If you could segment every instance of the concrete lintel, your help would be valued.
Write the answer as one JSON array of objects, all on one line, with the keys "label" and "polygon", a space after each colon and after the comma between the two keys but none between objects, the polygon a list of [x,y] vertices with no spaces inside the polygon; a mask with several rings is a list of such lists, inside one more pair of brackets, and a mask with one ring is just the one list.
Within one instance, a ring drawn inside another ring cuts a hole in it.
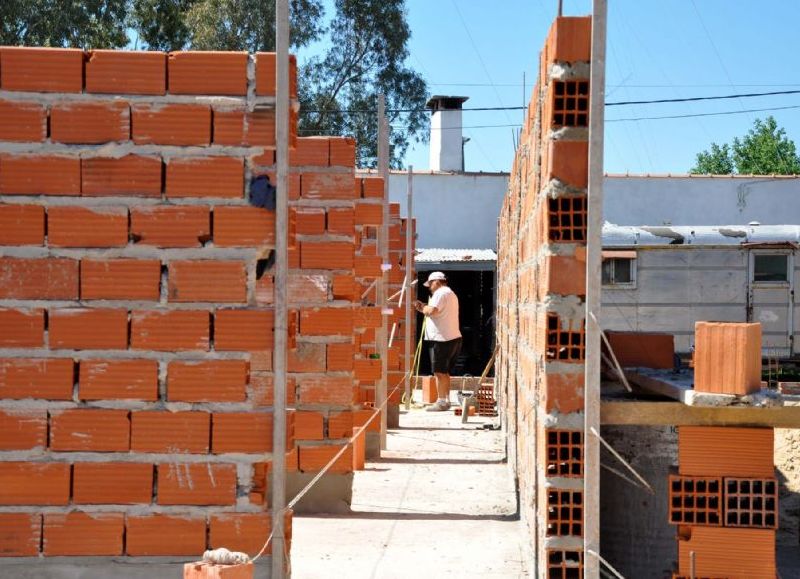
[{"label": "concrete lintel", "polygon": [[800,428],[800,406],[751,407],[743,406],[709,407],[689,406],[680,402],[624,401],[606,401],[601,402],[601,424],[605,426],[620,425],[680,426],[684,425],[707,426],[741,426],[787,428]]},{"label": "concrete lintel", "polygon": [[545,480],[545,486],[548,488],[558,489],[581,490],[583,489],[584,482],[583,478],[551,477],[547,477]]}]

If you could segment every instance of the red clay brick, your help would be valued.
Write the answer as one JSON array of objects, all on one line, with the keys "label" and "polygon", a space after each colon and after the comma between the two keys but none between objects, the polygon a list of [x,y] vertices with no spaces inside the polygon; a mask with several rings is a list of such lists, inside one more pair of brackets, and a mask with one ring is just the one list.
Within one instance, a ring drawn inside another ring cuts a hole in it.
[{"label": "red clay brick", "polygon": [[170,52],[168,59],[168,93],[173,94],[197,94],[245,96],[247,91],[247,71],[248,53],[241,52],[186,51],[188,52]]},{"label": "red clay brick", "polygon": [[348,439],[352,437],[353,433],[353,412],[340,412],[330,414],[328,421],[328,434],[327,438],[332,439]]},{"label": "red clay brick", "polygon": [[552,25],[549,33],[548,44],[548,56],[550,60],[558,62],[577,62],[590,60],[591,39],[591,17],[558,17]]},{"label": "red clay brick", "polygon": [[352,269],[354,265],[355,248],[352,242],[302,242],[300,245],[300,253],[301,267],[304,269],[314,269],[343,270]]},{"label": "red clay brick", "polygon": [[745,395],[757,392],[761,389],[762,346],[762,329],[759,323],[707,322],[699,321],[695,325],[694,372],[694,387],[697,391],[728,394]]},{"label": "red clay brick", "polygon": [[73,308],[69,309],[51,310],[49,318],[49,339],[51,348],[84,350],[91,349],[128,349],[128,311],[123,309],[89,309]]},{"label": "red clay brick", "polygon": [[666,369],[672,369],[674,365],[674,335],[664,333],[606,331],[606,336],[617,359],[622,367],[642,367]]},{"label": "red clay brick", "polygon": [[299,207],[294,210],[296,217],[296,233],[302,235],[322,235],[325,230],[325,211],[323,208]]},{"label": "red clay brick", "polygon": [[47,115],[44,107],[40,104],[9,101],[0,100],[0,140],[4,141],[27,142],[43,142],[47,136]]},{"label": "red clay brick", "polygon": [[341,406],[350,406],[354,401],[354,392],[353,379],[348,376],[305,377],[299,374],[298,379],[298,398],[301,404],[321,404]]},{"label": "red clay brick", "polygon": [[217,206],[214,210],[214,244],[221,247],[240,247],[271,245],[275,244],[275,212],[260,208],[245,206],[238,207],[226,206]]},{"label": "red clay brick", "polygon": [[242,158],[222,157],[205,157],[201,158],[174,158],[166,166],[166,195],[171,198],[192,197],[213,197],[239,199],[243,198],[244,192],[244,167]]},{"label": "red clay brick", "polygon": [[556,178],[568,185],[579,188],[586,188],[588,181],[588,141],[572,141],[556,140],[550,142],[549,159],[547,174],[548,178]]},{"label": "red clay brick", "polygon": [[323,416],[320,412],[302,411],[295,412],[295,438],[298,440],[322,440],[324,437],[324,421]]},{"label": "red clay brick", "polygon": [[132,139],[137,144],[150,144],[180,146],[206,146],[210,144],[211,138],[211,109],[209,105],[181,104],[133,104],[132,109]]},{"label": "red clay brick", "polygon": [[[187,515],[175,516],[153,514],[140,516],[128,515],[126,519],[126,553],[130,556],[165,556],[170,555],[195,556],[206,549],[206,518],[198,518]],[[169,537],[168,541],[164,541],[164,537]]]},{"label": "red clay brick", "polygon": [[358,306],[353,309],[354,325],[357,328],[379,328],[382,324],[382,317],[381,308],[377,306]]},{"label": "red clay brick", "polygon": [[13,450],[28,450],[36,448],[45,448],[47,444],[47,414],[45,410],[11,410],[5,411],[0,411],[0,450],[4,451]]},{"label": "red clay brick", "polygon": [[[45,217],[44,207],[35,205],[0,205],[0,245],[36,245],[40,246],[44,243]],[[0,110],[0,120],[3,114]]]},{"label": "red clay brick", "polygon": [[107,101],[109,102],[75,102],[54,104],[50,110],[50,139],[55,142],[74,144],[100,144],[109,142],[128,141],[130,137],[130,108],[127,102]]},{"label": "red clay brick", "polygon": [[101,452],[128,451],[130,447],[130,422],[127,410],[112,410],[92,408],[51,411],[50,426],[50,448],[54,451],[92,451]]},{"label": "red clay brick", "polygon": [[48,463],[16,462],[0,462],[0,505],[65,505],[69,503],[70,487],[70,465],[66,463]]},{"label": "red clay brick", "polygon": [[354,375],[357,380],[369,382],[379,380],[381,376],[381,361],[376,359],[359,359],[354,361]]},{"label": "red clay brick", "polygon": [[244,262],[240,261],[194,260],[190,261],[174,261],[169,264],[169,302],[221,302],[228,303],[245,302],[247,298],[247,278]]},{"label": "red clay brick", "polygon": [[[360,427],[367,423],[370,420],[374,413],[374,409],[364,409],[360,410],[353,411],[353,427]],[[370,421],[365,431],[374,432],[380,432],[380,419],[376,417]]]},{"label": "red clay brick", "polygon": [[302,342],[297,344],[297,348],[287,351],[287,370],[290,372],[305,373],[314,372],[325,372],[326,368],[326,349],[324,344]]},{"label": "red clay brick", "polygon": [[301,196],[306,199],[343,200],[356,199],[357,193],[352,175],[344,173],[304,173],[301,179]]},{"label": "red clay brick", "polygon": [[357,301],[361,293],[355,280],[353,275],[334,275],[332,282],[332,292],[334,299],[352,301]]},{"label": "red clay brick", "polygon": [[204,454],[209,451],[210,419],[210,413],[196,411],[174,412],[164,411],[133,411],[131,419],[131,450],[135,452],[170,453],[183,453]]},{"label": "red clay brick", "polygon": [[79,365],[79,390],[78,397],[82,400],[105,400],[128,399],[153,401],[158,399],[158,362],[154,360],[80,360]]},{"label": "red clay brick", "polygon": [[256,111],[251,113],[240,110],[214,110],[213,116],[214,130],[214,143],[218,145],[244,147],[250,146],[269,147],[275,147],[275,110]]},{"label": "red clay brick", "polygon": [[354,272],[356,277],[380,277],[382,273],[381,266],[382,264],[380,256],[366,255],[360,255],[355,257],[354,264]]},{"label": "red clay brick", "polygon": [[149,504],[152,498],[154,469],[152,464],[138,463],[77,463],[73,465],[73,503],[78,504]]},{"label": "red clay brick", "polygon": [[210,207],[204,206],[161,206],[157,207],[132,207],[130,211],[130,233],[135,243],[143,245],[150,245],[167,248],[181,248],[198,247],[211,238],[210,213]]},{"label": "red clay brick", "polygon": [[541,274],[545,282],[539,284],[543,297],[545,293],[561,295],[586,295],[586,261],[572,256],[551,255],[545,257],[544,270]]},{"label": "red clay brick", "polygon": [[210,360],[206,361],[188,362],[174,361],[169,364],[167,376],[167,397],[169,401],[192,402],[243,402],[246,397],[246,388],[248,381],[248,373],[247,362],[242,360]]},{"label": "red clay brick", "polygon": [[[316,472],[322,470],[327,464],[341,449],[340,445],[332,446],[303,446],[298,448],[299,454],[299,470],[302,472]],[[327,472],[332,473],[347,473],[352,472],[352,447],[348,447],[342,455],[331,467]]]},{"label": "red clay brick", "polygon": [[362,193],[362,197],[367,198],[384,198],[384,183],[382,178],[373,178],[361,178]]},{"label": "red clay brick", "polygon": [[356,144],[355,139],[348,137],[333,137],[329,138],[330,156],[329,166],[341,166],[350,168],[355,167],[356,157]]},{"label": "red clay brick", "polygon": [[41,514],[17,513],[0,513],[0,557],[29,557],[38,556],[41,542],[41,536],[42,518]]},{"label": "red clay brick", "polygon": [[327,167],[329,163],[329,137],[306,137],[304,138],[298,138],[296,148],[289,151],[289,163],[293,166],[308,166]]},{"label": "red clay brick", "polygon": [[72,359],[60,358],[40,359],[0,358],[0,398],[20,399],[29,398],[35,398],[55,400],[71,400],[73,393],[74,363]]},{"label": "red clay brick", "polygon": [[343,335],[348,336],[352,335],[354,326],[353,317],[353,310],[350,308],[316,308],[312,309],[302,309],[300,315],[300,331],[301,335],[309,336],[318,335]]},{"label": "red clay brick", "polygon": [[585,377],[582,372],[573,374],[547,373],[544,379],[544,404],[547,412],[557,411],[563,414],[580,411],[584,408],[584,391]]},{"label": "red clay brick", "polygon": [[137,350],[178,351],[198,350],[207,351],[209,347],[210,313],[205,311],[133,311],[131,318],[131,348]]},{"label": "red clay brick", "polygon": [[373,225],[377,226],[382,224],[383,220],[383,206],[379,204],[375,204],[363,202],[355,204],[355,225]]},{"label": "red clay brick", "polygon": [[327,370],[332,372],[343,371],[349,371],[353,369],[354,349],[354,345],[349,343],[341,344],[327,344]]},{"label": "red clay brick", "polygon": [[679,537],[678,544],[678,561],[680,574],[687,577],[691,575],[692,561],[692,552],[694,555],[696,577],[729,577],[733,579],[770,579],[777,576],[776,571],[775,542],[775,530],[733,528],[702,526],[687,527],[689,538]]},{"label": "red clay brick", "polygon": [[219,351],[247,351],[270,350],[273,345],[274,323],[274,312],[266,310],[217,310],[215,317],[215,349]]},{"label": "red clay brick", "polygon": [[260,551],[265,538],[269,535],[271,527],[270,513],[226,513],[212,515],[209,520],[209,541],[211,548],[225,547],[248,553],[256,553]]},{"label": "red clay brick", "polygon": [[166,88],[166,56],[163,52],[116,50],[94,50],[89,52],[85,67],[86,93],[155,95],[164,95]]},{"label": "red clay brick", "polygon": [[89,196],[126,195],[149,197],[160,197],[162,189],[162,160],[158,157],[151,157],[136,155],[128,155],[120,158],[90,158],[82,159],[81,165],[82,177],[82,195]]},{"label": "red clay brick", "polygon": [[83,91],[83,68],[84,52],[78,49],[20,47],[3,47],[0,51],[3,66],[0,70],[0,89],[11,91],[79,93]]},{"label": "red clay brick", "polygon": [[[276,60],[274,52],[258,52],[256,55],[256,94],[259,96],[276,96]],[[290,82],[289,91],[290,97],[295,98],[297,95],[297,75],[296,56],[289,54],[289,78]]]},{"label": "red clay brick", "polygon": [[354,235],[355,225],[355,213],[353,208],[343,208],[337,207],[328,209],[327,220],[327,229],[330,234]]},{"label": "red clay brick", "polygon": [[108,260],[82,259],[81,264],[81,300],[88,300],[98,299],[105,300],[134,300],[157,301],[160,295],[161,262],[156,260],[113,259]]},{"label": "red clay brick", "polygon": [[[158,494],[157,503],[161,505],[233,505],[236,500],[237,475],[235,465],[210,463],[206,464],[193,463],[189,464],[172,464],[158,464]],[[258,539],[263,542],[263,537]]]},{"label": "red clay brick", "polygon": [[108,556],[121,555],[123,547],[124,517],[123,513],[94,513],[73,512],[69,513],[48,513],[44,515],[43,535],[43,552],[45,556],[97,556],[104,555]]},{"label": "red clay brick", "polygon": [[0,193],[5,194],[36,195],[61,195],[68,196],[81,194],[81,163],[79,158],[53,155],[0,155]]},{"label": "red clay brick", "polygon": [[127,209],[121,208],[100,208],[92,209],[81,207],[48,207],[48,245],[55,247],[122,247],[128,244],[128,218]]},{"label": "red clay brick", "polygon": [[288,277],[288,294],[294,304],[312,303],[319,304],[328,302],[328,293],[329,279],[327,275],[320,274],[291,273]]},{"label": "red clay brick", "polygon": [[678,456],[679,474],[690,476],[714,476],[752,478],[769,478],[774,476],[774,432],[772,428],[706,427],[700,426],[680,426],[678,432]]},{"label": "red clay brick", "polygon": [[26,310],[0,309],[0,327],[2,331],[0,335],[0,347],[15,348],[40,347],[44,345],[44,309],[38,309]]},{"label": "red clay brick", "polygon": [[233,413],[214,413],[212,420],[212,445],[211,452],[215,454],[228,453],[263,453],[272,452],[272,429],[273,425],[272,414],[247,412],[235,412]]},{"label": "red clay brick", "polygon": [[[274,406],[274,376],[267,374],[260,373],[251,375],[252,392],[250,398],[251,402],[257,406]],[[296,382],[293,377],[287,378],[286,393],[286,403],[291,406],[296,402]]]}]

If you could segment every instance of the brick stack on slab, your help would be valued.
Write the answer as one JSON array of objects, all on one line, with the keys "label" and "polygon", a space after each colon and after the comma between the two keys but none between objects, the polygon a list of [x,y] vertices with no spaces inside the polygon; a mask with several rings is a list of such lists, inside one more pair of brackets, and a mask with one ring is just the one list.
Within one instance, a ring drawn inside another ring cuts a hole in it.
[{"label": "brick stack on slab", "polygon": [[497,323],[500,350],[497,373],[509,431],[518,433],[511,451],[519,480],[521,509],[544,577],[582,576],[583,556],[583,419],[585,351],[585,316],[588,141],[589,66],[591,34],[591,17],[558,17],[552,26],[541,55],[539,78],[531,98],[500,218],[498,252],[498,300]]},{"label": "brick stack on slab", "polygon": [[[104,557],[199,556],[207,548],[223,547],[254,554],[269,534],[268,485],[272,454],[272,379],[273,311],[258,272],[275,243],[274,211],[250,204],[250,177],[274,170],[274,55],[238,53],[94,51],[5,47],[0,50],[0,450],[0,557]],[[309,307],[295,294],[303,337],[352,340],[351,324],[347,324],[352,307]],[[303,400],[333,391],[332,381],[341,381],[342,406],[352,403],[352,373],[328,375],[324,364],[315,380],[296,380]],[[337,175],[310,173],[307,190],[340,191],[353,203],[352,159]],[[325,262],[353,274],[353,242],[344,241],[345,252],[325,251]],[[300,276],[294,263],[293,284],[313,294],[317,279]],[[294,447],[292,411],[287,416],[287,452]],[[300,173],[294,172],[291,194],[299,195]]]},{"label": "brick stack on slab", "polygon": [[[678,525],[678,576],[690,577],[692,552],[694,556],[695,573],[699,577],[728,577],[732,579],[756,578],[773,579],[776,575],[775,535],[778,524],[778,483],[774,471],[774,432],[772,428],[761,428],[681,426],[679,430],[678,474],[670,477],[670,522]],[[741,395],[760,390],[761,358],[760,324],[698,322],[696,326],[695,355],[695,388],[707,392]]]}]

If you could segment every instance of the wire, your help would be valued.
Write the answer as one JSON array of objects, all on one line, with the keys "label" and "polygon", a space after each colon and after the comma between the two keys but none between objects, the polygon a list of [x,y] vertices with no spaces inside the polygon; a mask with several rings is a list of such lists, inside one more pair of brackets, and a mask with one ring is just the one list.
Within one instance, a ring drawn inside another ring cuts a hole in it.
[{"label": "wire", "polygon": [[704,113],[673,115],[646,117],[639,117],[612,119],[605,119],[606,123],[614,122],[652,120],[672,119],[691,118],[713,116],[721,116],[747,113],[775,111],[783,110],[800,109],[800,105],[794,105],[790,106],[761,108],[731,111],[725,111]]}]

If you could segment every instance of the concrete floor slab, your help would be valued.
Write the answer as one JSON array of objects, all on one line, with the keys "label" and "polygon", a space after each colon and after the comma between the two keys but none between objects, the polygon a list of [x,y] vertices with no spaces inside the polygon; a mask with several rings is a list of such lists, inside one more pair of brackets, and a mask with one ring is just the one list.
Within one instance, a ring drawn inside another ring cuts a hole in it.
[{"label": "concrete floor slab", "polygon": [[484,429],[482,425],[496,423],[498,419],[472,417],[466,425],[451,412],[431,413],[419,409],[400,414],[400,428],[387,431],[387,449],[381,459],[367,462],[365,471],[355,473],[351,513],[344,515],[296,516],[293,523],[292,576],[301,579],[326,578],[339,573],[349,578],[467,577],[528,578],[527,563],[529,557],[522,525],[517,519],[516,496],[512,478],[505,461],[504,439],[501,431]]}]

